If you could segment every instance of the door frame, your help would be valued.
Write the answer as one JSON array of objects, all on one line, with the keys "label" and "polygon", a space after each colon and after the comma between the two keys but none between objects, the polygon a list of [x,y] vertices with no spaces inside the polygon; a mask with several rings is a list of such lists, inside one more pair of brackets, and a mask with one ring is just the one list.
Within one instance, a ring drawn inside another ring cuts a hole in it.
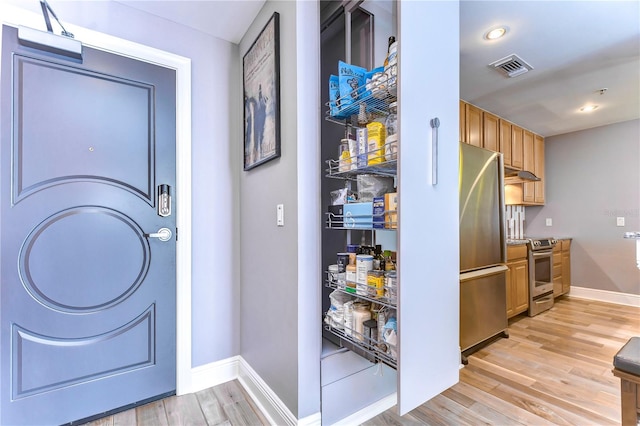
[{"label": "door frame", "polygon": [[[76,39],[81,41],[85,46],[176,70],[176,186],[180,201],[180,206],[177,212],[176,223],[180,237],[176,243],[176,395],[190,393],[192,388],[191,367],[192,342],[191,335],[191,242],[192,232],[190,219],[192,206],[191,197],[191,59],[109,35],[69,24],[65,22],[65,27],[74,34]],[[0,3],[0,23],[15,26],[21,25],[45,31],[42,15],[13,6]]]}]

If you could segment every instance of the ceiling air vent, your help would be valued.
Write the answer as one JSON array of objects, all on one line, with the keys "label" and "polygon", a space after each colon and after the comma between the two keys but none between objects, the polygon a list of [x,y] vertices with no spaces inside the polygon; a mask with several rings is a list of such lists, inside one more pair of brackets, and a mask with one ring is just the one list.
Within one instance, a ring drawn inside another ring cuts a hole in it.
[{"label": "ceiling air vent", "polygon": [[512,78],[527,72],[533,69],[533,67],[521,58],[515,54],[512,54],[488,65],[490,67],[499,71],[503,73],[506,77]]}]

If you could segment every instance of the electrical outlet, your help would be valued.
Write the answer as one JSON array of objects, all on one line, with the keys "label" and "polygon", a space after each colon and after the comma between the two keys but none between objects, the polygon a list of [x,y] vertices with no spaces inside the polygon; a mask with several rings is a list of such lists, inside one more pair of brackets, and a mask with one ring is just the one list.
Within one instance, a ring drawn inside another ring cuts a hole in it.
[{"label": "electrical outlet", "polygon": [[625,226],[625,218],[623,217],[617,217],[616,220],[616,224],[618,227],[622,227]]},{"label": "electrical outlet", "polygon": [[282,227],[284,226],[284,205],[282,204],[278,204],[277,207],[277,226]]},{"label": "electrical outlet", "polygon": [[545,225],[549,227],[552,226],[552,218],[546,218],[545,223]]}]

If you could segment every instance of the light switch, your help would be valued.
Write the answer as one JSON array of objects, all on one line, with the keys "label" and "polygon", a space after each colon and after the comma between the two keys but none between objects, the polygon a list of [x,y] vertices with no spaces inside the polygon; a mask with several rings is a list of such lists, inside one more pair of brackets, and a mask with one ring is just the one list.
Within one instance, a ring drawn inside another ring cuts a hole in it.
[{"label": "light switch", "polygon": [[550,227],[551,225],[552,227],[552,218],[546,218],[545,222],[546,226]]},{"label": "light switch", "polygon": [[616,220],[616,224],[618,227],[622,227],[625,226],[625,218],[623,217],[617,217]]},{"label": "light switch", "polygon": [[277,226],[283,227],[284,225],[284,205],[282,204],[278,204],[277,207]]}]

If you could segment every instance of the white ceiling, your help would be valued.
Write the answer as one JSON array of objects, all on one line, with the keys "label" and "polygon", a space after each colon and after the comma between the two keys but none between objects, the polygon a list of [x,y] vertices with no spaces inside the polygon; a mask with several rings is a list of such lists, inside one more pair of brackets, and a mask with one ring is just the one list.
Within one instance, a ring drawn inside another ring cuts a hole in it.
[{"label": "white ceiling", "polygon": [[117,2],[189,27],[233,43],[238,44],[246,31],[255,18],[266,0],[130,0],[116,0]]},{"label": "white ceiling", "polygon": [[[636,0],[618,1],[486,1],[466,0],[460,2],[460,94],[461,98],[544,136],[550,136],[638,118],[640,113],[640,2]],[[230,42],[238,43],[262,6],[265,0],[238,0],[234,1],[208,0],[197,1],[189,0],[116,0],[121,3],[194,28]],[[517,54],[535,69],[514,78],[508,78],[489,68],[488,64],[513,53]],[[490,42],[483,39],[484,32],[497,25],[507,25],[510,31],[502,39]],[[590,114],[578,112],[586,103],[596,103],[600,107]],[[599,95],[602,88],[608,89],[603,95]]]},{"label": "white ceiling", "polygon": [[[640,118],[640,1],[462,1],[460,7],[460,88],[461,98],[484,109],[495,113],[544,136],[550,136],[632,119]],[[535,68],[515,78],[508,78],[486,66],[514,52]],[[483,34],[496,25],[507,25],[510,31],[501,39],[492,41],[483,40]],[[579,112],[579,108],[589,103],[598,104],[600,108],[588,114]],[[608,88],[603,96],[598,93],[600,88]]]}]

